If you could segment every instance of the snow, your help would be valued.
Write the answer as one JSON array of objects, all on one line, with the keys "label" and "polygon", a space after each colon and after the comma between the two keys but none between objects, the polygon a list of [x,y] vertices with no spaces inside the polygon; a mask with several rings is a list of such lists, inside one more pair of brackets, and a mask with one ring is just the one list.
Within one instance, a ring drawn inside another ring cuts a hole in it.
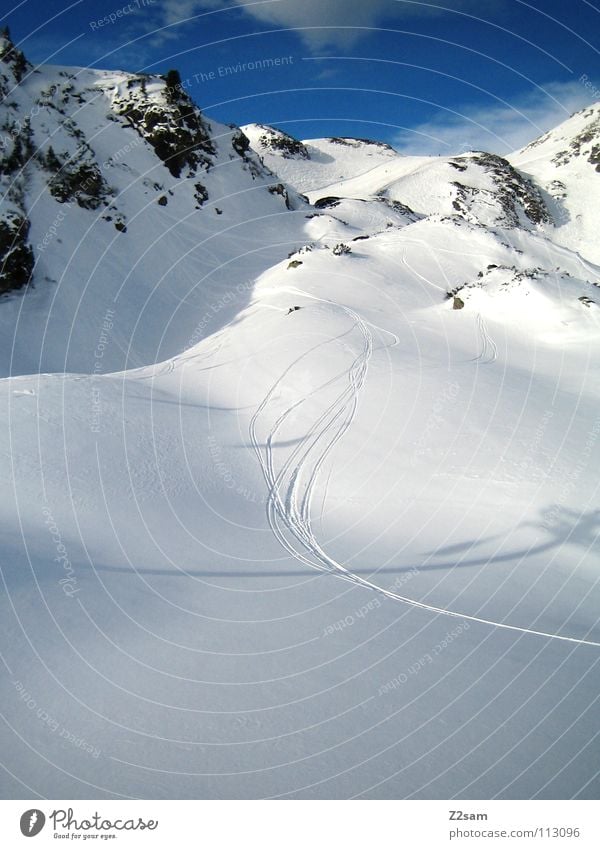
[{"label": "snow", "polygon": [[600,259],[596,228],[600,206],[600,180],[598,174],[598,146],[597,135],[600,124],[600,106],[595,104],[577,113],[557,128],[510,157],[514,165],[534,178],[546,193],[552,206],[558,226],[554,238],[556,242],[577,252],[585,259],[598,263]]},{"label": "snow", "polygon": [[250,124],[241,128],[250,141],[252,147],[264,161],[266,165],[285,181],[303,193],[308,193],[324,187],[371,171],[375,172],[395,162],[398,156],[393,149],[383,145],[359,143],[351,139],[313,139],[302,142],[309,157],[283,155],[280,151],[274,151],[269,144],[265,145],[262,140],[266,135],[277,138],[282,136],[281,132],[262,125]]},{"label": "snow", "polygon": [[[98,161],[136,142],[105,174],[128,230],[121,234],[97,212],[55,202],[33,172],[26,196],[35,245],[62,208],[68,216],[36,268],[35,288],[2,299],[3,365],[0,447],[6,491],[0,507],[3,534],[2,673],[4,796],[71,798],[530,798],[597,798],[598,585],[599,323],[596,264],[591,246],[566,242],[546,224],[508,230],[473,206],[471,220],[446,208],[448,162],[400,157],[386,149],[327,141],[305,143],[312,159],[264,158],[277,177],[312,197],[344,197],[338,205],[318,210],[299,202],[292,210],[266,188],[274,181],[230,151],[230,130],[210,122],[218,149],[213,167],[200,175],[210,199],[196,211],[191,178],[174,178],[133,130],[105,118],[111,91],[128,83],[115,73],[81,72],[84,103],[77,119]],[[411,207],[413,214],[385,203],[386,197]],[[342,242],[352,249],[338,256],[331,249]],[[453,310],[454,291],[466,306]]]}]

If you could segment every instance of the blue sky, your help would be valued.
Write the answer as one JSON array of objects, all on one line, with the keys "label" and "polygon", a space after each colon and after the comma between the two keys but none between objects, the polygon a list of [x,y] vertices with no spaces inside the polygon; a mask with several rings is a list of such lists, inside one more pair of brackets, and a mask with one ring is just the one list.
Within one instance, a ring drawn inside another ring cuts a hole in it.
[{"label": "blue sky", "polygon": [[1,20],[32,61],[162,73],[176,67],[196,103],[217,120],[241,124],[253,121],[274,124],[302,139],[334,135],[368,137],[389,142],[403,153],[450,153],[468,149],[485,149],[505,153],[522,145],[592,101],[600,99],[600,12],[589,0],[434,0],[430,3],[413,0],[130,0],[10,0]]}]

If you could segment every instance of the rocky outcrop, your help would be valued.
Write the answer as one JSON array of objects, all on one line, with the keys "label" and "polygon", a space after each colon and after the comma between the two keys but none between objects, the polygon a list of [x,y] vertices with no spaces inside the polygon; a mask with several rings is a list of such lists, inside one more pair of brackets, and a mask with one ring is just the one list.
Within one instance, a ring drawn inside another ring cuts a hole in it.
[{"label": "rocky outcrop", "polygon": [[195,176],[199,169],[209,170],[214,161],[216,150],[211,138],[211,128],[179,83],[171,77],[171,85],[167,85],[167,79],[160,96],[148,93],[148,78],[144,76],[131,77],[125,86],[113,97],[113,104],[116,114],[124,118],[153,149],[174,177]]},{"label": "rocky outcrop", "polygon": [[497,155],[484,152],[477,152],[468,156],[456,157],[450,160],[449,164],[461,172],[467,172],[473,165],[481,168],[491,179],[494,188],[488,190],[470,185],[465,181],[459,180],[452,182],[457,194],[452,204],[458,213],[467,217],[472,212],[475,202],[482,200],[498,208],[496,224],[507,227],[513,227],[551,223],[551,218],[540,192],[533,183],[520,173],[505,159]]},{"label": "rocky outcrop", "polygon": [[0,293],[5,293],[11,290],[19,289],[27,285],[30,281],[34,265],[34,256],[32,248],[28,243],[30,224],[26,217],[15,212],[5,212],[0,219]]}]

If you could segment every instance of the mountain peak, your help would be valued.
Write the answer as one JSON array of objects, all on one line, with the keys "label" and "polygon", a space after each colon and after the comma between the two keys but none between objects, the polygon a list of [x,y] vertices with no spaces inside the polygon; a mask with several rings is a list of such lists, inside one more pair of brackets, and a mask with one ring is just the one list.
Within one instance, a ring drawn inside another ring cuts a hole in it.
[{"label": "mountain peak", "polygon": [[351,147],[356,149],[372,147],[389,152],[395,153],[394,149],[387,143],[366,138],[350,137],[329,137],[328,140],[331,143]]},{"label": "mountain peak", "polygon": [[[64,369],[69,343],[66,331],[78,309],[91,320],[102,304],[135,278],[127,297],[137,306],[121,319],[124,345],[105,354],[101,367],[117,369],[142,308],[150,314],[149,322],[159,326],[173,299],[197,298],[198,275],[211,273],[210,252],[204,244],[258,216],[274,217],[304,206],[304,201],[261,163],[241,129],[209,120],[187,95],[175,70],[163,76],[110,71],[41,66],[24,81],[29,65],[4,29],[0,41],[0,189],[3,199],[0,215],[0,294],[4,294],[1,316],[10,324],[14,306],[30,333],[24,360],[39,361],[44,343],[35,317],[50,296],[62,318],[47,359],[49,369]],[[151,356],[140,334],[140,347],[132,346],[131,355],[147,362]],[[180,336],[166,341],[168,353],[181,348],[186,340]],[[24,288],[28,296],[21,301],[13,293]],[[86,318],[75,332],[86,333]],[[187,338],[197,331],[187,322]],[[84,367],[80,356],[73,368]]]},{"label": "mountain peak", "polygon": [[567,120],[530,143],[513,156],[518,157],[525,157],[531,154],[543,153],[549,155],[555,165],[562,166],[569,164],[572,160],[581,157],[600,171],[600,101],[586,107],[570,116]]},{"label": "mountain peak", "polygon": [[272,154],[288,159],[310,159],[307,148],[303,143],[287,133],[273,126],[258,123],[246,125],[242,128],[252,147],[259,155]]},{"label": "mountain peak", "polygon": [[[25,57],[22,51],[15,46],[11,38],[9,28],[6,26],[0,30],[0,61],[11,74],[14,82],[20,83],[27,71],[32,67]],[[4,73],[0,70],[0,93],[4,98],[10,89],[6,86],[9,81]]]}]

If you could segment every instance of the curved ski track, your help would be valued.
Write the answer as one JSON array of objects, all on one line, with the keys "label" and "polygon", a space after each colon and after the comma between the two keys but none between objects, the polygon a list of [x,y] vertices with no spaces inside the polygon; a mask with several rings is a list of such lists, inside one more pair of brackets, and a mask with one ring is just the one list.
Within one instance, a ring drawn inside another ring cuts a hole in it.
[{"label": "curved ski track", "polygon": [[[335,377],[306,397],[294,402],[270,424],[268,412],[270,403],[277,390],[283,386],[293,368],[310,353],[336,339],[328,340],[307,351],[288,367],[272,386],[258,407],[251,420],[249,430],[251,443],[260,464],[268,489],[266,510],[270,528],[284,549],[296,559],[313,568],[335,574],[342,579],[375,591],[389,598],[436,614],[448,616],[518,633],[600,648],[600,643],[494,621],[417,601],[381,587],[357,575],[326,553],[316,538],[312,526],[311,507],[320,470],[333,449],[352,425],[356,414],[360,392],[364,385],[373,348],[373,339],[367,322],[349,307],[319,298],[291,287],[287,290],[315,301],[335,306],[352,319],[361,336],[361,349],[349,366],[344,385],[329,406],[323,411],[280,468],[276,469],[273,447],[279,430],[292,412],[324,388],[340,382],[340,377]],[[483,319],[478,315],[478,326],[483,342],[482,356],[489,356],[489,363],[496,359],[497,349],[487,332]],[[264,451],[260,445],[256,430],[262,424],[268,431]]]},{"label": "curved ski track", "polygon": [[477,328],[480,338],[482,347],[481,352],[471,361],[486,364],[490,364],[496,361],[498,356],[498,351],[497,346],[489,334],[487,327],[481,314],[477,313]]}]

